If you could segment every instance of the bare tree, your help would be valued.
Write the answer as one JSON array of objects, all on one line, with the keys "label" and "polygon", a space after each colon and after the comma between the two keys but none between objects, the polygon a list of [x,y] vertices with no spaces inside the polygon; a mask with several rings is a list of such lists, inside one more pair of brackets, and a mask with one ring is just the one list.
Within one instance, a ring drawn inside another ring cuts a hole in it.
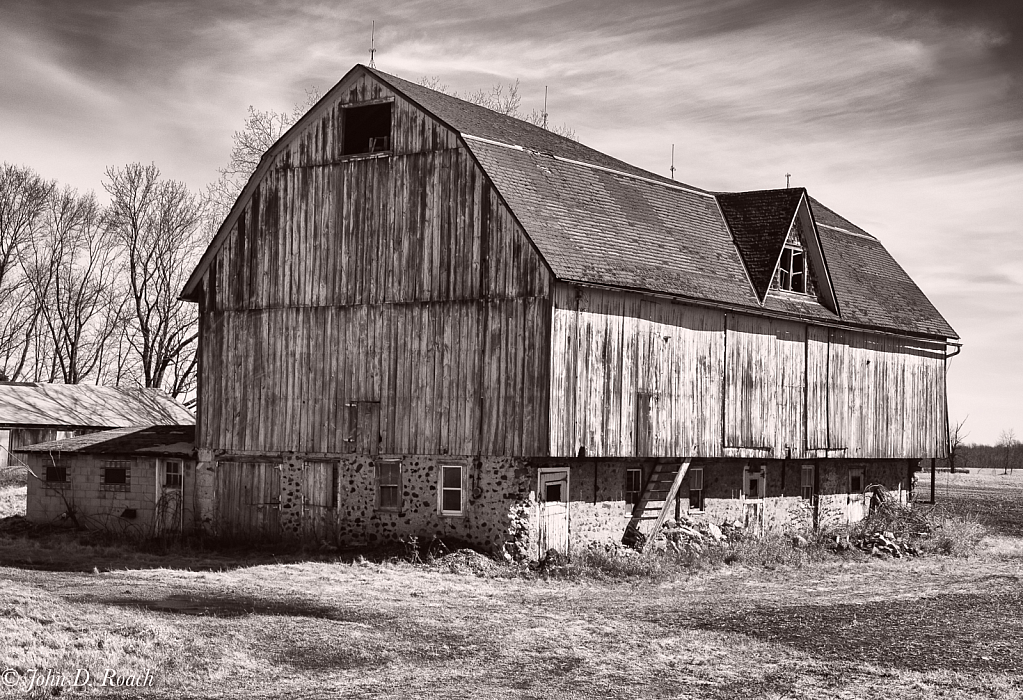
[{"label": "bare tree", "polygon": [[317,88],[307,89],[305,101],[294,106],[290,113],[258,110],[250,104],[243,129],[233,133],[233,143],[228,165],[219,169],[220,177],[208,187],[207,196],[210,204],[208,209],[209,223],[214,232],[225,218],[266,151],[323,96]]},{"label": "bare tree", "polygon": [[27,365],[32,361],[37,345],[37,332],[42,309],[24,272],[23,258],[41,229],[45,212],[55,187],[53,182],[45,181],[31,169],[4,163],[0,168],[0,380],[23,380]]},{"label": "bare tree", "polygon": [[951,474],[956,472],[957,461],[961,453],[961,448],[965,443],[965,439],[968,437],[969,433],[965,431],[965,424],[969,416],[955,424],[950,426],[949,431],[948,462]]},{"label": "bare tree", "polygon": [[93,194],[82,195],[70,188],[52,191],[46,211],[44,231],[33,241],[31,252],[25,257],[25,273],[38,303],[48,339],[49,373],[39,378],[71,384],[81,383],[100,370],[108,340],[119,326],[124,305],[117,292],[117,257],[111,237],[105,232],[102,209]]},{"label": "bare tree", "polygon": [[107,168],[104,186],[111,198],[107,228],[121,249],[121,267],[128,303],[126,334],[116,340],[137,358],[141,384],[146,387],[160,387],[176,397],[186,394],[194,387],[197,359],[197,310],[195,305],[181,301],[178,296],[204,247],[203,222],[207,203],[205,197],[193,193],[181,182],[163,179],[156,165],[145,166],[137,163],[120,168]]},{"label": "bare tree", "polygon": [[998,447],[1000,451],[1004,474],[1008,474],[1012,472],[1015,466],[1016,457],[1019,450],[1020,444],[1016,438],[1014,430],[1010,428],[1002,431],[999,438]]}]

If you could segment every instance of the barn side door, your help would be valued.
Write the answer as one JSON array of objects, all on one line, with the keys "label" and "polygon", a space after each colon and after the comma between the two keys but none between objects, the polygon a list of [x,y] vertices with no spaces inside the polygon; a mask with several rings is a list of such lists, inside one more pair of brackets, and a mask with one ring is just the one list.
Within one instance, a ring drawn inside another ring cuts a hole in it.
[{"label": "barn side door", "polygon": [[335,539],[335,527],[338,490],[338,470],[339,466],[336,462],[308,461],[303,464],[302,478],[303,538],[322,541]]},{"label": "barn side door", "polygon": [[567,468],[548,469],[541,468],[538,475],[539,557],[543,557],[549,550],[553,549],[565,555],[569,555],[569,472]]},{"label": "barn side door", "polygon": [[217,463],[216,503],[217,519],[217,531],[221,536],[256,539],[277,539],[281,537],[280,498],[282,465],[278,463],[228,462],[222,461]]}]

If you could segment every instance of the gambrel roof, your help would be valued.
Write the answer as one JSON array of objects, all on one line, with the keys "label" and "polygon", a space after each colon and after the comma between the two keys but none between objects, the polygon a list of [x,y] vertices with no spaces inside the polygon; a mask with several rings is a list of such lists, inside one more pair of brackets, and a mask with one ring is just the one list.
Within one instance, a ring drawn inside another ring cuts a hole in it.
[{"label": "gambrel roof", "polygon": [[[686,301],[714,303],[804,319],[943,338],[957,338],[954,331],[878,240],[809,197],[802,188],[733,194],[709,192],[653,174],[531,124],[365,66],[355,66],[319,104],[337,99],[340,86],[358,71],[365,71],[459,134],[557,279],[672,296]],[[820,247],[834,307],[767,292],[782,248],[799,202],[806,202],[812,215],[815,245]],[[192,297],[211,252],[218,244],[216,239],[182,293]],[[299,132],[316,107],[275,144],[271,152]]]}]

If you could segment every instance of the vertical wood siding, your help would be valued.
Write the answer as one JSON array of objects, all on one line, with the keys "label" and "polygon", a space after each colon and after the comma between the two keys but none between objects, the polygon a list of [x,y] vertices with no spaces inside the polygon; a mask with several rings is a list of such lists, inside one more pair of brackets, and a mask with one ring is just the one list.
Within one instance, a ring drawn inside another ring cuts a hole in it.
[{"label": "vertical wood siding", "polygon": [[704,456],[721,454],[721,408],[724,314],[715,310],[644,300],[637,295],[591,290],[560,284],[555,289],[552,328],[551,369],[551,453],[556,456],[575,456],[582,446],[588,456],[664,456],[689,454],[694,443]]},{"label": "vertical wood siding", "polygon": [[[341,159],[334,106],[278,156],[252,196],[203,279],[201,339],[199,446],[225,451],[342,453],[356,451],[387,453],[529,455],[546,453],[550,274],[519,225],[453,134],[399,98],[395,102],[392,156]],[[360,78],[341,101],[391,95]],[[364,404],[376,404],[371,421]]]},{"label": "vertical wood siding", "polygon": [[685,456],[695,447],[698,455],[775,458],[826,457],[916,458],[945,455],[944,345],[822,327],[686,305],[657,302],[632,294],[596,290],[560,283],[555,286],[552,324],[550,392],[550,442],[552,456],[574,456],[584,447],[587,456]]}]

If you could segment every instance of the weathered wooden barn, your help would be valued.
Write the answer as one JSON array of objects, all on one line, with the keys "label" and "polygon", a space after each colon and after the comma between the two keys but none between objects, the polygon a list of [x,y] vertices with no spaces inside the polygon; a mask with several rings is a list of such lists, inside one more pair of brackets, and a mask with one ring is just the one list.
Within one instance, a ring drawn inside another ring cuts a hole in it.
[{"label": "weathered wooden barn", "polygon": [[220,534],[295,535],[364,542],[434,534],[527,556],[589,538],[620,538],[628,525],[676,509],[709,518],[785,528],[860,518],[864,489],[878,483],[904,496],[917,460],[946,454],[945,371],[957,335],[877,239],[798,189],[719,194],[665,179],[540,128],[364,66],[356,66],[268,151],[182,292],[200,308],[200,373],[196,441],[203,517]]}]

